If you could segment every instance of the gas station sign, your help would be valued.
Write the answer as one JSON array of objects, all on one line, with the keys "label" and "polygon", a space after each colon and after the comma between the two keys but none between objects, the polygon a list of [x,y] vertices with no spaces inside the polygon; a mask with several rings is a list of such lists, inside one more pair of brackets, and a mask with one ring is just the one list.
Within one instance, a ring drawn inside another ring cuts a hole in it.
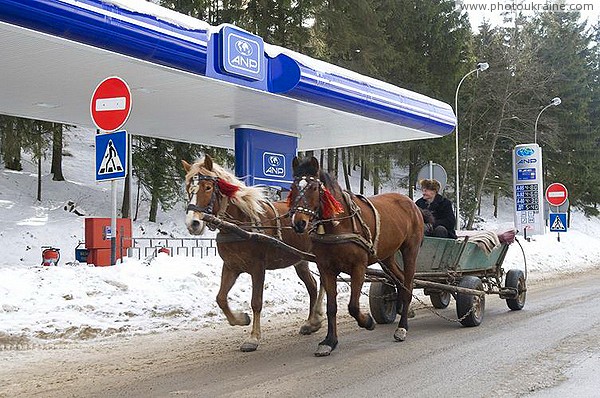
[{"label": "gas station sign", "polygon": [[513,186],[515,209],[515,228],[526,236],[545,233],[545,226],[543,209],[544,197],[541,148],[536,144],[524,144],[515,146],[513,156]]}]

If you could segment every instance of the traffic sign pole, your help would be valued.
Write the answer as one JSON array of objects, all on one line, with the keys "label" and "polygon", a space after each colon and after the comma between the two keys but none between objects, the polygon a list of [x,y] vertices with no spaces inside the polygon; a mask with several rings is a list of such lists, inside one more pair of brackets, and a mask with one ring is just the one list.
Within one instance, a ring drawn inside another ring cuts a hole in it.
[{"label": "traffic sign pole", "polygon": [[[96,87],[92,95],[90,106],[90,111],[92,119],[97,128],[104,133],[108,133],[113,132],[121,128],[127,120],[131,111],[131,92],[126,82],[119,77],[113,76],[105,79]],[[116,264],[117,209],[117,183],[115,178],[111,178],[111,183],[111,232],[110,236],[111,242],[111,266]],[[106,172],[109,173],[108,169],[111,158],[113,168],[118,168],[117,164],[111,156],[117,156],[116,160],[120,162],[119,157],[112,141],[107,144],[106,150],[109,154],[110,159],[106,160]],[[128,155],[122,158],[127,168]],[[97,170],[97,179],[101,171]],[[102,160],[99,169],[102,166]],[[112,143],[113,147],[109,148]],[[104,153],[100,156],[104,157]]]},{"label": "traffic sign pole", "polygon": [[112,208],[111,223],[111,265],[116,265],[116,246],[117,224],[117,180],[111,180],[111,204]]}]

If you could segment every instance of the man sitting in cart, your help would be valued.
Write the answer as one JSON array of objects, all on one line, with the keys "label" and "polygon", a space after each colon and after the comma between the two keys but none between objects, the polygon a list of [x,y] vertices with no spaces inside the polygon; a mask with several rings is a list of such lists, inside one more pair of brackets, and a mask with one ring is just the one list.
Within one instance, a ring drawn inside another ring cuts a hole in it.
[{"label": "man sitting in cart", "polygon": [[420,183],[422,191],[422,197],[416,201],[416,205],[422,209],[427,210],[431,213],[434,219],[434,223],[425,223],[425,235],[436,237],[457,239],[454,227],[456,222],[451,201],[439,194],[440,188],[440,183],[434,179],[422,179]]}]

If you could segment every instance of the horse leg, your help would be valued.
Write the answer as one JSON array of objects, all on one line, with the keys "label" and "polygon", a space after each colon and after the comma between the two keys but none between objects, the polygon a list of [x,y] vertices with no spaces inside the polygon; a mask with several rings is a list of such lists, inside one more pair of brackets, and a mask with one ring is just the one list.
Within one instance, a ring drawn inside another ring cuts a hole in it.
[{"label": "horse leg", "polygon": [[365,271],[364,267],[353,266],[352,270],[350,300],[348,306],[349,314],[355,318],[359,326],[368,330],[373,330],[375,327],[375,322],[370,314],[366,314],[360,311],[360,298],[365,278]]},{"label": "horse leg", "polygon": [[390,268],[404,275],[402,281],[403,285],[397,287],[398,302],[402,302],[402,307],[400,320],[397,328],[394,334],[394,339],[397,341],[404,341],[406,338],[408,327],[408,313],[410,304],[412,299],[413,283],[414,276],[416,269],[416,260],[419,249],[419,244],[408,245],[401,249],[404,267],[404,272],[402,273],[399,269],[394,257],[390,257]]},{"label": "horse leg", "polygon": [[229,306],[227,297],[229,292],[240,274],[240,272],[231,270],[225,262],[222,269],[221,282],[216,301],[226,317],[230,325],[234,326],[238,325],[245,326],[250,324],[250,319],[247,313],[232,312]]},{"label": "horse leg", "polygon": [[324,316],[322,308],[322,304],[324,293],[324,289],[322,284],[317,295],[317,283],[315,279],[312,275],[308,266],[308,262],[303,260],[294,265],[297,274],[306,286],[310,299],[310,306],[308,319],[306,321],[300,328],[300,334],[308,335],[320,329]]},{"label": "horse leg", "polygon": [[255,351],[258,347],[261,337],[261,329],[260,325],[261,319],[260,320],[263,302],[263,294],[265,274],[264,268],[251,274],[252,280],[252,291],[251,306],[253,311],[252,328],[250,338],[248,339],[241,345],[240,350],[244,352],[248,352]]},{"label": "horse leg", "polygon": [[337,335],[337,322],[336,318],[337,310],[337,274],[320,270],[321,276],[321,283],[324,285],[327,296],[327,315],[328,331],[325,339],[319,343],[318,347],[314,354],[316,356],[328,356],[336,347],[338,342]]}]

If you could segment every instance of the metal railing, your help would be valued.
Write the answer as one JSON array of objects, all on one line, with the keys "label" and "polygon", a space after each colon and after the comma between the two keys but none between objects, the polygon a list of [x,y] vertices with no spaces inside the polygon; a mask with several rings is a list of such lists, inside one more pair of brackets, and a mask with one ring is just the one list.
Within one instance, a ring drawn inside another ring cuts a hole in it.
[{"label": "metal railing", "polygon": [[198,257],[202,258],[208,256],[218,256],[215,238],[160,238],[132,237],[127,239],[131,239],[131,247],[127,249],[127,256],[139,259],[145,258],[156,254],[157,250],[167,253],[172,257],[176,255],[179,256],[185,256]]}]

